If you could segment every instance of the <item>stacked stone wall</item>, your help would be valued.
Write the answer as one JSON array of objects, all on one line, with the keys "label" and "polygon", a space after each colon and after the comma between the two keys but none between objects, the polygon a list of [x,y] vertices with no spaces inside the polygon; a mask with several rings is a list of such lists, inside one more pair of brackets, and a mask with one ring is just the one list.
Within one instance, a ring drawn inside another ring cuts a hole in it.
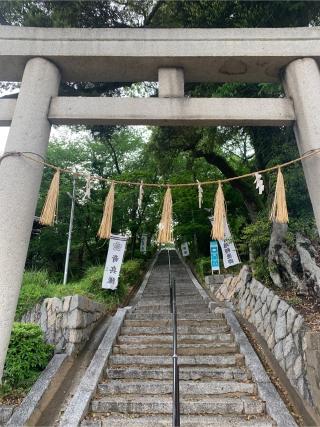
[{"label": "stacked stone wall", "polygon": [[251,279],[246,285],[241,287],[234,298],[234,302],[243,317],[255,326],[260,335],[265,339],[270,350],[277,360],[293,386],[297,389],[302,397],[310,402],[311,399],[307,379],[307,374],[305,349],[305,336],[307,329],[303,317],[296,312],[293,307],[289,306],[285,301],[280,299],[271,289],[269,289],[255,279]]},{"label": "stacked stone wall", "polygon": [[248,266],[244,266],[238,276],[232,278],[228,277],[215,293],[215,299],[222,301],[231,301],[239,313],[253,325],[266,342],[270,350],[293,386],[300,395],[304,399],[314,407],[318,414],[320,414],[320,333],[310,331],[301,315],[290,305],[276,295],[274,291],[253,278]]},{"label": "stacked stone wall", "polygon": [[93,329],[101,317],[105,314],[106,310],[104,306],[80,295],[74,295],[65,297],[61,299],[57,298],[49,298],[38,304],[30,311],[22,317],[21,321],[39,324],[43,331],[47,342],[54,345],[56,353],[65,353],[69,354],[76,353],[80,350],[88,339]]}]

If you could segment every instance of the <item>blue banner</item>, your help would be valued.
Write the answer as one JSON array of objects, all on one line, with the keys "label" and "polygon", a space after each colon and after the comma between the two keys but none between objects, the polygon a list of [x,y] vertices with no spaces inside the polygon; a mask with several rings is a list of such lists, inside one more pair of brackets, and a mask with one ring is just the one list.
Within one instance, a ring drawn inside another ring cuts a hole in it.
[{"label": "blue banner", "polygon": [[210,242],[210,246],[211,264],[211,269],[214,271],[218,271],[220,270],[219,259],[218,242],[215,240]]}]

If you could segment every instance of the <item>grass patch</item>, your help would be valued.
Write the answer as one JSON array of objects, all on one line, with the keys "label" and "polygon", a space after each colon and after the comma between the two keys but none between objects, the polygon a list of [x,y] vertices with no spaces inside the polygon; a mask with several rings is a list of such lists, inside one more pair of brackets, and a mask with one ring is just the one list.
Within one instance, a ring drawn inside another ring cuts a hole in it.
[{"label": "grass patch", "polygon": [[113,310],[124,301],[133,286],[137,284],[141,277],[143,272],[144,262],[140,260],[129,260],[123,264],[121,271],[118,289],[114,291],[106,290],[101,288],[104,269],[104,266],[97,266],[89,268],[83,278],[76,282],[71,282],[66,285],[58,284],[50,280],[48,273],[45,271],[33,271],[25,272],[24,276],[16,313],[16,319],[20,320],[23,314],[24,314],[46,298],[56,297],[61,298],[70,295],[80,294],[105,305],[108,310]]}]

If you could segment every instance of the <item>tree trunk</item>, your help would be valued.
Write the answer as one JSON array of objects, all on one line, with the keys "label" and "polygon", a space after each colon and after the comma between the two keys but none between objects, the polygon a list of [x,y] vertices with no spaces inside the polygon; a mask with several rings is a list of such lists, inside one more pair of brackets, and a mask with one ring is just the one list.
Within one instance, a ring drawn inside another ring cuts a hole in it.
[{"label": "tree trunk", "polygon": [[317,250],[313,246],[310,240],[305,237],[301,234],[297,232],[296,239],[296,246],[298,253],[300,257],[300,261],[303,273],[303,284],[306,289],[308,289],[309,293],[313,295],[318,299],[320,299],[320,267],[316,263]]},{"label": "tree trunk", "polygon": [[275,286],[282,288],[287,284],[293,284],[300,294],[306,294],[307,290],[305,284],[299,278],[296,272],[296,268],[294,266],[296,259],[291,253],[285,242],[285,237],[287,233],[288,225],[284,224],[273,223],[272,231],[270,241],[268,255],[269,274]]}]

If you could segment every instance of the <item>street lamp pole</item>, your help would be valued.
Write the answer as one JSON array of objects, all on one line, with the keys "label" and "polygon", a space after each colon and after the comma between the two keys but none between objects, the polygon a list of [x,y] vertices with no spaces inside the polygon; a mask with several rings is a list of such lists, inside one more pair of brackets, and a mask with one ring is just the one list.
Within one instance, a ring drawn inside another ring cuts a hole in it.
[{"label": "street lamp pole", "polygon": [[76,184],[75,177],[73,177],[73,187],[71,201],[72,199],[70,217],[69,226],[68,237],[66,254],[65,263],[64,273],[63,282],[64,286],[67,282],[68,274],[69,261],[70,257],[71,243],[73,224],[74,216],[75,200],[75,196]]}]

